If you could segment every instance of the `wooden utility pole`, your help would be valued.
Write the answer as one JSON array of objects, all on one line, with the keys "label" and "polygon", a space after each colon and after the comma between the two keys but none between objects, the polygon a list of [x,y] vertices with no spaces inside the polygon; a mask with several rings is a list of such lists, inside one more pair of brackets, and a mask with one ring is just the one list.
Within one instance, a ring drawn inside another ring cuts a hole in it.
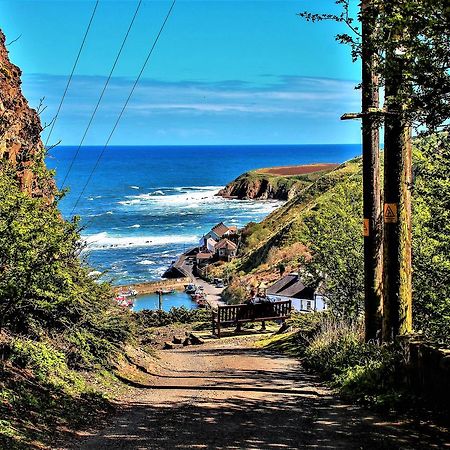
[{"label": "wooden utility pole", "polygon": [[411,184],[412,180],[411,147],[411,127],[406,113],[404,101],[400,97],[404,92],[405,87],[404,74],[404,50],[396,46],[402,31],[400,30],[392,36],[393,45],[386,53],[386,69],[385,86],[386,106],[385,129],[384,164],[384,262],[383,340],[387,342],[392,341],[396,336],[408,333],[412,330],[412,286],[411,247]]},{"label": "wooden utility pole", "polygon": [[382,248],[383,234],[383,225],[381,213],[380,170],[379,131],[379,82],[376,70],[377,56],[373,40],[376,31],[377,11],[372,0],[363,0],[361,4],[362,39],[362,144],[363,166],[363,202],[364,228],[364,263],[365,285],[365,341],[373,340],[377,338],[381,329],[382,289],[382,272],[383,252]]}]

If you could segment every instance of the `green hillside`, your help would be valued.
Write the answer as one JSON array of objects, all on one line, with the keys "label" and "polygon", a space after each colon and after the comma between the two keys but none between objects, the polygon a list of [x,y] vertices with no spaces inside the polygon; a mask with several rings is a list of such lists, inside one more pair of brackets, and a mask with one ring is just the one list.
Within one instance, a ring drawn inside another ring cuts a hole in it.
[{"label": "green hillside", "polygon": [[[224,273],[233,273],[232,281],[227,293],[229,299],[241,299],[246,294],[242,287],[275,281],[283,270],[300,272],[304,280],[317,283],[325,276],[328,294],[332,307],[337,314],[353,317],[362,312],[363,292],[362,183],[362,159],[358,158],[347,162],[318,179],[260,223],[251,223],[244,229],[240,257],[220,270]],[[415,328],[440,341],[447,341],[450,334],[450,230],[449,210],[450,186],[448,175],[450,168],[450,149],[448,135],[439,135],[415,141],[414,160],[413,212],[414,288]]]}]

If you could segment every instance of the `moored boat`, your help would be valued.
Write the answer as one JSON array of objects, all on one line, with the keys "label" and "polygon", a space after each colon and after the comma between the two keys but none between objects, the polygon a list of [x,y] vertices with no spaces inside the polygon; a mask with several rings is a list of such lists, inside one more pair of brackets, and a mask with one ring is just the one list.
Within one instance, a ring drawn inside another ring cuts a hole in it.
[{"label": "moored boat", "polygon": [[170,290],[166,290],[162,289],[155,292],[162,295],[172,294],[176,292],[175,291],[174,289]]}]

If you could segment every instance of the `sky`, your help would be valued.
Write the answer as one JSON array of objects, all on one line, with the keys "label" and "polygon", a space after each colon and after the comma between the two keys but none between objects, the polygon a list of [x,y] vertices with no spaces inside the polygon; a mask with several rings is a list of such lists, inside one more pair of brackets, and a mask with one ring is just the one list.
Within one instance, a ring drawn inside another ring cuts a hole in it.
[{"label": "sky", "polygon": [[[335,34],[347,31],[345,25],[329,22],[307,23],[296,15],[302,11],[334,12],[338,10],[333,0],[178,0],[111,141],[111,145],[311,144],[360,143],[360,123],[340,120],[342,113],[360,111],[360,93],[355,88],[360,76],[360,65],[351,62],[350,49],[335,42]],[[34,108],[43,97],[46,108],[41,117],[47,124],[54,117],[95,4],[95,0],[0,0],[0,26],[9,42],[21,37],[8,46],[11,60],[22,69],[23,91]],[[89,34],[49,143],[60,141],[64,145],[78,145],[81,139],[136,8],[139,0],[100,0]],[[173,0],[143,0],[136,19],[102,102],[84,142],[90,145],[104,145]],[[44,141],[49,128],[43,131]]]}]

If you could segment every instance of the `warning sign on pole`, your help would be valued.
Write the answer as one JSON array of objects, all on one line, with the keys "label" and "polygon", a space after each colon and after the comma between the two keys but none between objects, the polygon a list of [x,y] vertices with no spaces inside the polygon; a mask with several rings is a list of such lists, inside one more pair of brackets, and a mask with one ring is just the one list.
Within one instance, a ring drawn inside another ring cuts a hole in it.
[{"label": "warning sign on pole", "polygon": [[384,222],[387,223],[397,223],[398,221],[398,207],[397,203],[385,203],[384,206]]},{"label": "warning sign on pole", "polygon": [[368,237],[370,233],[369,232],[369,219],[364,218],[363,223],[363,235],[364,237]]}]

